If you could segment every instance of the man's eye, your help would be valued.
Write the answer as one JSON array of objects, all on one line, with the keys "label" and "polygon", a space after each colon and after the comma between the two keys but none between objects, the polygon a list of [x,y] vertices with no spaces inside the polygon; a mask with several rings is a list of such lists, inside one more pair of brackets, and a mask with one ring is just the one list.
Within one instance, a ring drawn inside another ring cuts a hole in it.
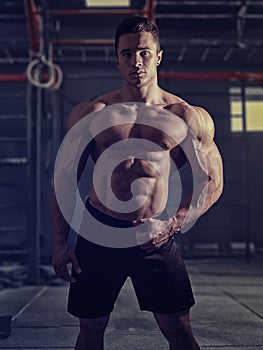
[{"label": "man's eye", "polygon": [[141,54],[142,57],[148,56],[149,55],[149,51],[142,51]]},{"label": "man's eye", "polygon": [[124,53],[123,52],[122,57],[130,57],[132,55],[129,53]]}]

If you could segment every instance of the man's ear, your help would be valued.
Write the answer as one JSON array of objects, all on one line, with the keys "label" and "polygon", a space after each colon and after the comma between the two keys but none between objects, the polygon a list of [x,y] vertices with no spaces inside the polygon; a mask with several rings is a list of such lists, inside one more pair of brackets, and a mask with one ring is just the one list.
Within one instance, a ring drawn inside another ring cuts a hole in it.
[{"label": "man's ear", "polygon": [[116,55],[115,61],[118,68],[119,68],[119,61],[117,56]]},{"label": "man's ear", "polygon": [[163,50],[160,50],[157,55],[157,65],[159,65],[161,63],[163,54]]}]

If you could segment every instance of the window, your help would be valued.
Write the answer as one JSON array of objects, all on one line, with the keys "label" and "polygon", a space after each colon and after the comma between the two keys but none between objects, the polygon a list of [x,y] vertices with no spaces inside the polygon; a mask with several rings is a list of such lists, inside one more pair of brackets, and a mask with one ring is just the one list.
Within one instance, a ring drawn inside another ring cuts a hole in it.
[{"label": "window", "polygon": [[[244,87],[244,96],[245,100],[243,106],[243,95],[241,87],[231,87],[230,90],[230,102],[231,124],[231,132],[252,131],[263,131],[263,88],[259,87]],[[244,110],[244,117],[243,114],[243,108]]]},{"label": "window", "polygon": [[238,88],[230,88],[230,103],[231,123],[231,131],[235,132],[242,131],[243,131],[243,127],[242,98],[241,88],[237,87]]},{"label": "window", "polygon": [[[259,87],[244,87],[244,97],[245,101],[243,106],[243,96],[241,87],[231,87],[230,90],[230,101],[231,123],[231,131],[236,132],[249,131],[247,132],[263,131],[263,88]],[[243,114],[243,108],[244,110],[244,117]]]},{"label": "window", "polygon": [[89,7],[129,7],[130,5],[130,0],[85,0],[86,2],[86,6]]}]

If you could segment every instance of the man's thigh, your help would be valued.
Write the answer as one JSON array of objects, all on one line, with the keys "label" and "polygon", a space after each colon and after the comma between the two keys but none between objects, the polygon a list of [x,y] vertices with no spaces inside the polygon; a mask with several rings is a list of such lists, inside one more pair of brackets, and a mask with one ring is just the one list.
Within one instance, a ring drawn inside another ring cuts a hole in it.
[{"label": "man's thigh", "polygon": [[127,277],[127,274],[123,265],[121,262],[121,255],[113,249],[100,246],[94,244],[79,236],[77,243],[76,250],[76,255],[83,273],[78,274],[73,271],[72,274],[77,282],[71,283],[69,292],[68,305],[68,312],[77,317],[85,319],[101,317],[111,313],[119,293]]},{"label": "man's thigh", "polygon": [[138,268],[134,267],[133,272],[131,277],[134,287],[141,309],[157,313],[166,314],[175,313],[184,310],[190,309],[195,304],[189,277],[178,248],[173,238],[171,238],[168,242],[154,252],[148,254],[147,252],[142,252],[137,261]]}]

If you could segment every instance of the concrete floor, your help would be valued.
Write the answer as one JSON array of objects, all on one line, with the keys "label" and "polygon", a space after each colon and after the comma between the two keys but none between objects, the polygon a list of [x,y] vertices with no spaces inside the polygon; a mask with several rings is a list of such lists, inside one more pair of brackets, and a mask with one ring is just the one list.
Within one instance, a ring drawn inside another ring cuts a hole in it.
[{"label": "concrete floor", "polygon": [[[263,256],[255,256],[251,263],[247,264],[244,258],[193,260],[185,260],[189,272],[196,299],[196,304],[191,311],[191,322],[194,333],[202,349],[229,350],[241,350],[263,349]],[[61,286],[29,286],[16,289],[6,289],[0,292],[0,316],[11,314],[13,318],[11,335],[6,339],[0,340],[0,349],[49,349],[72,349],[78,332],[78,321],[66,313],[67,285]],[[105,335],[105,350],[161,350],[168,349],[166,342],[162,337],[150,313],[140,311],[129,279],[127,281],[118,299]]]}]

